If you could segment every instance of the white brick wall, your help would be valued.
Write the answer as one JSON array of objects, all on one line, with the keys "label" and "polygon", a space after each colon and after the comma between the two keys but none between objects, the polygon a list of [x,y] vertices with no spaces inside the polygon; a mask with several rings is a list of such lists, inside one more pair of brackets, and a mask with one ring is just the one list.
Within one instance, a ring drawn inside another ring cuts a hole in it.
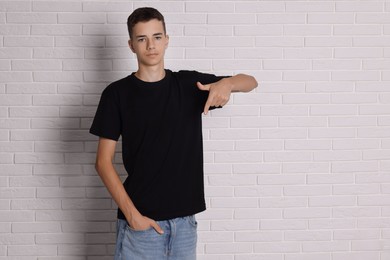
[{"label": "white brick wall", "polygon": [[[166,64],[169,69],[194,69],[219,74],[248,73],[255,76],[261,85],[251,94],[234,94],[228,106],[204,118],[206,189],[209,210],[198,215],[199,225],[198,260],[389,260],[390,254],[390,2],[365,0],[283,1],[104,1],[100,0],[78,1],[1,1],[0,7],[0,260],[96,260],[112,259],[115,237],[115,206],[94,170],[94,163],[97,138],[87,133],[102,89],[110,82],[124,76],[136,68],[135,58],[127,48],[126,18],[134,8],[149,5],[159,8],[166,16],[168,33],[171,37]],[[118,145],[116,159],[118,171],[125,176]]]}]

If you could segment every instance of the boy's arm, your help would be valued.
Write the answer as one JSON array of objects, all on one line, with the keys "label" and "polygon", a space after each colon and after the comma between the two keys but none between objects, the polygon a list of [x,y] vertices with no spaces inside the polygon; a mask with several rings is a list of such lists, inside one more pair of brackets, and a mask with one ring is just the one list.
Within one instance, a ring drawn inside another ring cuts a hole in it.
[{"label": "boy's arm", "polygon": [[99,142],[98,146],[96,162],[95,167],[98,173],[102,180],[112,197],[126,217],[127,221],[131,227],[137,230],[145,230],[149,228],[149,227],[153,227],[158,233],[162,234],[164,232],[155,221],[151,219],[141,215],[139,211],[136,208],[125,190],[123,185],[112,163],[115,152],[116,141],[109,139],[103,138],[99,138]]},{"label": "boy's arm", "polygon": [[207,114],[210,106],[224,106],[229,100],[231,92],[248,92],[256,88],[258,84],[255,78],[252,76],[244,74],[238,74],[228,78],[224,78],[214,83],[204,85],[197,81],[197,85],[199,89],[205,91],[209,91],[209,95],[204,108],[204,114]]}]

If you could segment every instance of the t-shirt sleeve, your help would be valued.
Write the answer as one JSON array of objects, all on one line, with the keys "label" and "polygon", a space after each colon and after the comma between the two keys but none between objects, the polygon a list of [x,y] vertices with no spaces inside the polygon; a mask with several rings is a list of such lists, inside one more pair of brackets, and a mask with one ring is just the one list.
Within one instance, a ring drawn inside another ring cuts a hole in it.
[{"label": "t-shirt sleeve", "polygon": [[[204,85],[207,84],[214,83],[224,78],[227,78],[231,76],[217,76],[213,74],[209,74],[205,73],[197,72],[197,81],[198,81]],[[203,91],[197,88],[200,100],[201,105],[204,107],[208,98],[209,92],[207,91]],[[211,108],[210,106],[210,110],[217,108],[212,106]]]},{"label": "t-shirt sleeve", "polygon": [[94,135],[118,141],[119,137],[121,133],[121,119],[119,106],[119,102],[115,95],[114,89],[109,85],[102,93],[97,109],[96,113],[91,126],[89,132]]}]

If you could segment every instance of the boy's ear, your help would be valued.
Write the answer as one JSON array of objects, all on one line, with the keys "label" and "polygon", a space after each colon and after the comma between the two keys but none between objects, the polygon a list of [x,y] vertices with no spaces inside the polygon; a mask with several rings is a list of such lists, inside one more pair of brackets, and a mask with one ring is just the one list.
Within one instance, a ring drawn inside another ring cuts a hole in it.
[{"label": "boy's ear", "polygon": [[167,49],[169,44],[169,35],[166,35],[166,40],[165,49]]},{"label": "boy's ear", "polygon": [[130,40],[129,38],[128,43],[129,47],[134,54],[135,52],[134,47],[133,46],[131,38]]}]

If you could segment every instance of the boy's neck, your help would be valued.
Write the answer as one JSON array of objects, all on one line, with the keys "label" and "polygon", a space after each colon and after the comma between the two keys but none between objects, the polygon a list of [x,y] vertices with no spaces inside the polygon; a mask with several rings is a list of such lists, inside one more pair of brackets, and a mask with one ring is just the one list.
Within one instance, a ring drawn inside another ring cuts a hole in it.
[{"label": "boy's neck", "polygon": [[159,66],[159,68],[141,68],[140,66],[136,73],[135,71],[135,76],[139,79],[146,82],[156,82],[162,80],[165,76],[165,70],[164,68]]}]

